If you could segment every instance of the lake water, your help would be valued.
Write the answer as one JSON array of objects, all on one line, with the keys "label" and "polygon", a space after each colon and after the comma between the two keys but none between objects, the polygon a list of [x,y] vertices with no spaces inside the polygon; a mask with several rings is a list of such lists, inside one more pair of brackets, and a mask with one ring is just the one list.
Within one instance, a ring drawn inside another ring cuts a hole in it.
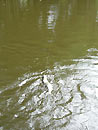
[{"label": "lake water", "polygon": [[[98,130],[98,1],[96,0],[0,0],[0,130]],[[45,87],[42,83],[42,75],[46,75],[48,80],[51,84],[53,86],[53,90],[51,94],[48,93]]]}]

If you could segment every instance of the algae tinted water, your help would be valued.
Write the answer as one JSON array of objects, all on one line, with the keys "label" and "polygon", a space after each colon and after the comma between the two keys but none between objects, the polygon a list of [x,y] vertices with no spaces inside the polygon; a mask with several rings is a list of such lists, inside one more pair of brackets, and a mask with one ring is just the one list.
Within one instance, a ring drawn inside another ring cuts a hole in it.
[{"label": "algae tinted water", "polygon": [[[98,2],[94,0],[36,0],[1,0],[0,3],[0,130],[38,130],[36,129],[49,130],[55,129],[58,130],[81,130],[91,129],[97,130],[98,118],[97,102],[98,98],[98,90],[97,86],[98,74]],[[53,86],[53,91],[51,95],[48,94],[42,83],[42,75],[46,75],[49,81]]]}]

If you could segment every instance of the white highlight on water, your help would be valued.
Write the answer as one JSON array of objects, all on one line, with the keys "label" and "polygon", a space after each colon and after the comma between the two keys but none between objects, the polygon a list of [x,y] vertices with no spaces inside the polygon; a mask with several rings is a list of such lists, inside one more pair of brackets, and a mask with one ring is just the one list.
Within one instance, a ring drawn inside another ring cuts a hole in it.
[{"label": "white highlight on water", "polygon": [[51,85],[47,79],[47,76],[45,74],[43,80],[44,84],[48,87],[48,91],[50,95],[53,89],[52,83]]}]

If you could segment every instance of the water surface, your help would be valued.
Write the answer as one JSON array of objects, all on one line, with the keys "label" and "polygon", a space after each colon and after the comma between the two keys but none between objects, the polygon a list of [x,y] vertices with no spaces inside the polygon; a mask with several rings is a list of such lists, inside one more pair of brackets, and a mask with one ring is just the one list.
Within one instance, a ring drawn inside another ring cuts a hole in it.
[{"label": "water surface", "polygon": [[[97,0],[39,0],[5,0],[1,0],[0,3],[0,130],[40,130],[97,130],[98,128],[98,87],[98,19],[98,4]],[[48,94],[42,83],[42,75],[46,75],[49,81],[53,86],[53,90],[51,95]]]}]

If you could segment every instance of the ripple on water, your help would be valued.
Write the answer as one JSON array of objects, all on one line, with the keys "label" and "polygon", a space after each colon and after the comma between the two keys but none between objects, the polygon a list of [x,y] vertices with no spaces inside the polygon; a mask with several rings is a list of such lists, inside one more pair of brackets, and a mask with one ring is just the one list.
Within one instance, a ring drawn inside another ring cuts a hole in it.
[{"label": "ripple on water", "polygon": [[[43,129],[41,130],[47,129],[52,130],[50,129],[64,130],[66,127],[66,130],[77,130],[81,129],[85,130],[88,129],[93,130],[91,129],[97,130],[98,118],[98,84],[97,80],[98,76],[98,67],[96,63],[97,63],[98,56],[94,57],[94,51],[93,49],[89,50],[88,51],[92,55],[86,56],[86,58],[79,59],[75,59],[73,60],[73,64],[69,65],[65,65],[61,66],[60,64],[56,64],[53,70],[46,70],[42,72],[36,73],[24,74],[24,76],[17,79],[19,80],[13,84],[5,90],[3,90],[0,94],[0,95],[5,99],[1,101],[2,109],[0,112],[0,118],[1,116],[3,122],[4,121],[4,120],[8,122],[8,124],[6,124],[5,128],[9,128],[8,125],[12,126],[14,129],[16,125],[17,128],[23,127],[22,128],[29,129]],[[53,86],[53,90],[52,94],[47,94],[47,89],[43,86],[42,81],[42,75],[46,74],[49,81]],[[11,124],[15,123],[15,125],[14,126]],[[7,117],[8,113],[10,113],[9,116],[8,115]],[[2,125],[4,123],[2,122],[1,122]],[[22,124],[26,125],[22,126]],[[91,52],[93,50],[92,54]],[[3,127],[0,127],[2,129]]]}]

